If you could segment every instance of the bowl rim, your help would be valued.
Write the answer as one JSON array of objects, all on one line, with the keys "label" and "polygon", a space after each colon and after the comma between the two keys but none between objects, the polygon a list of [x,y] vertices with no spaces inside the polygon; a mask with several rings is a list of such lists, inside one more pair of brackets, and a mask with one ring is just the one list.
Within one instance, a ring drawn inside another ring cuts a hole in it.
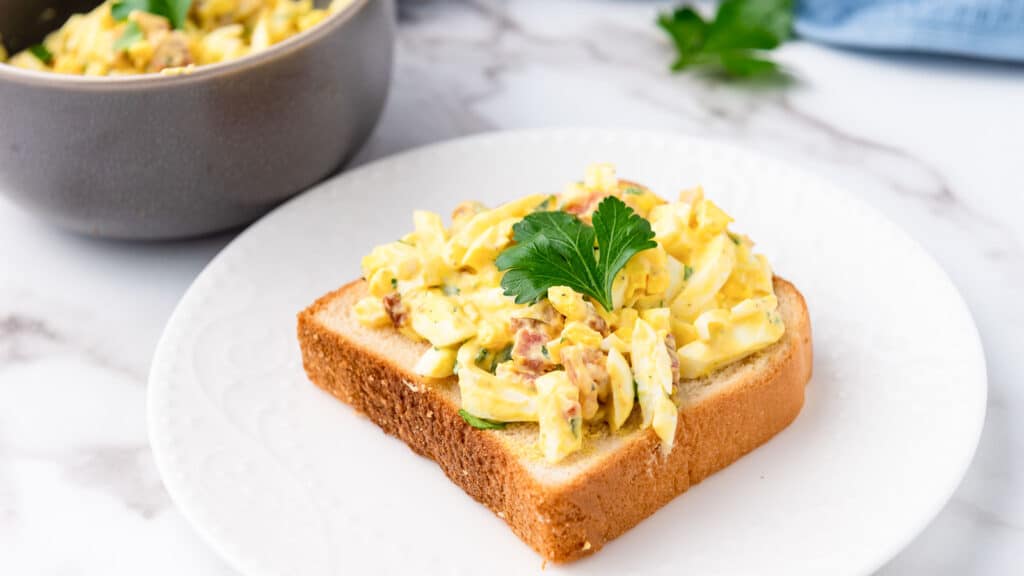
[{"label": "bowl rim", "polygon": [[341,10],[329,15],[324,21],[267,49],[232,60],[194,67],[191,72],[180,74],[149,73],[119,76],[88,76],[30,70],[12,66],[0,61],[0,81],[14,81],[25,84],[75,89],[122,89],[127,90],[188,84],[249,69],[300,50],[330,34],[350,20],[370,2],[387,0],[353,0]]}]

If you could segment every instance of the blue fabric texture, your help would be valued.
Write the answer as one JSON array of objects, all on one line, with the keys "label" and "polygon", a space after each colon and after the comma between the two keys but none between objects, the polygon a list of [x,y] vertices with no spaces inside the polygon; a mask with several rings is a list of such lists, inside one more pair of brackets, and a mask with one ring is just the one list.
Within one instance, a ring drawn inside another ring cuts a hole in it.
[{"label": "blue fabric texture", "polygon": [[1024,0],[797,0],[795,30],[799,36],[811,40],[860,48],[936,52],[1010,61],[1024,61]]}]

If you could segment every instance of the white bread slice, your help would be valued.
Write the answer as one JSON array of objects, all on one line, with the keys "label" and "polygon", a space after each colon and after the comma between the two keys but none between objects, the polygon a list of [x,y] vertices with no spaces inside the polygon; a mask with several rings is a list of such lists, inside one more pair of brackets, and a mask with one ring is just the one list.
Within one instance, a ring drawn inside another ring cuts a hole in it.
[{"label": "white bread slice", "polygon": [[413,373],[412,368],[428,344],[411,341],[393,329],[369,329],[358,324],[351,306],[367,293],[364,281],[356,281],[322,297],[298,316],[298,334],[305,370],[315,384],[358,409],[387,432],[405,441],[416,452],[435,460],[450,479],[505,520],[515,533],[545,558],[557,562],[569,561],[596,551],[696,483],[767,441],[791,422],[800,411],[812,366],[811,325],[804,299],[793,285],[776,277],[775,288],[786,329],[783,339],[766,349],[701,379],[682,382],[675,397],[680,413],[674,448],[665,456],[652,429],[638,431],[638,408],[622,430],[611,434],[605,425],[589,427],[583,449],[557,464],[546,463],[536,445],[537,424],[511,424],[504,430],[474,430],[457,413],[461,401],[454,377],[444,381],[426,381]]}]

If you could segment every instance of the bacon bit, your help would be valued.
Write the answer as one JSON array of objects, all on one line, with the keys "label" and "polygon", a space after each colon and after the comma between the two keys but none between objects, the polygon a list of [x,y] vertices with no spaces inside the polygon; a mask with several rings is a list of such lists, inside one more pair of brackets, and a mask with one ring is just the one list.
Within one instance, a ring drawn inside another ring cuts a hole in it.
[{"label": "bacon bit", "polygon": [[676,347],[676,342],[674,337],[671,333],[666,335],[665,342],[671,364],[672,380],[673,386],[678,385],[680,378],[680,363]]},{"label": "bacon bit", "polygon": [[590,419],[595,415],[599,406],[599,398],[608,396],[610,377],[605,368],[605,356],[600,350],[573,344],[562,349],[561,356],[569,380],[578,387],[580,394],[580,404],[582,408],[584,419]]},{"label": "bacon bit", "polygon": [[531,312],[533,318],[515,317],[511,319],[510,326],[515,335],[511,356],[517,371],[522,372],[525,378],[531,380],[555,364],[545,353],[545,344],[557,336],[562,330],[563,318],[551,304],[546,300],[534,306]]},{"label": "bacon bit", "polygon": [[[539,372],[546,366],[551,364],[550,359],[545,357],[543,353],[543,347],[549,339],[546,334],[537,328],[529,327],[529,324],[521,324],[515,335],[511,356],[516,367],[528,372]],[[513,326],[518,319],[513,319]]]},{"label": "bacon bit", "polygon": [[586,302],[588,312],[585,322],[588,327],[602,334],[602,336],[608,336],[610,329],[605,319],[598,314],[592,303]]},{"label": "bacon bit", "polygon": [[596,387],[597,394],[599,399],[606,399],[610,391],[610,376],[606,369],[607,355],[598,349],[589,348],[584,351],[584,361]]},{"label": "bacon bit", "polygon": [[187,37],[179,31],[172,31],[161,36],[162,39],[157,42],[150,62],[147,68],[147,72],[158,72],[166,68],[177,67],[184,67],[195,62],[190,52]]},{"label": "bacon bit", "polygon": [[510,380],[524,384],[529,388],[535,390],[535,380],[544,373],[540,371],[523,370],[518,368],[513,364],[503,364],[499,365],[496,371],[496,376],[504,380]]},{"label": "bacon bit", "polygon": [[513,317],[510,322],[510,326],[513,333],[517,333],[521,330],[526,329],[533,329],[539,322],[535,320],[527,318],[517,318]]},{"label": "bacon bit", "polygon": [[576,215],[582,220],[589,222],[593,213],[596,209],[598,205],[608,194],[603,192],[592,192],[591,194],[573,199],[570,203],[563,207],[563,211]]},{"label": "bacon bit", "polygon": [[382,300],[384,308],[394,327],[398,328],[403,325],[406,318],[406,314],[401,299],[401,295],[397,292],[393,292],[383,297]]}]

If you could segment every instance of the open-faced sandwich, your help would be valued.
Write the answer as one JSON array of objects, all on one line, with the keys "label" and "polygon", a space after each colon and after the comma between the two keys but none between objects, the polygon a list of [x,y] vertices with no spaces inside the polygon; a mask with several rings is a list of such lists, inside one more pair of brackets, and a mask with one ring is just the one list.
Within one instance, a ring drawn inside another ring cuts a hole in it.
[{"label": "open-faced sandwich", "polygon": [[729,229],[731,218],[697,189],[683,191],[675,202],[667,202],[639,184],[618,179],[612,166],[600,163],[560,194],[527,196],[492,209],[472,201],[457,205],[447,228],[437,213],[415,211],[413,231],[398,241],[378,246],[362,260],[364,277],[324,296],[298,316],[298,333],[305,369],[312,382],[354,407],[417,452],[435,460],[451,480],[506,521],[513,531],[548,560],[563,562],[594,552],[685,490],[770,439],[798,416],[811,372],[811,331],[805,301],[793,285],[774,275],[766,257],[754,253],[752,240]]}]

